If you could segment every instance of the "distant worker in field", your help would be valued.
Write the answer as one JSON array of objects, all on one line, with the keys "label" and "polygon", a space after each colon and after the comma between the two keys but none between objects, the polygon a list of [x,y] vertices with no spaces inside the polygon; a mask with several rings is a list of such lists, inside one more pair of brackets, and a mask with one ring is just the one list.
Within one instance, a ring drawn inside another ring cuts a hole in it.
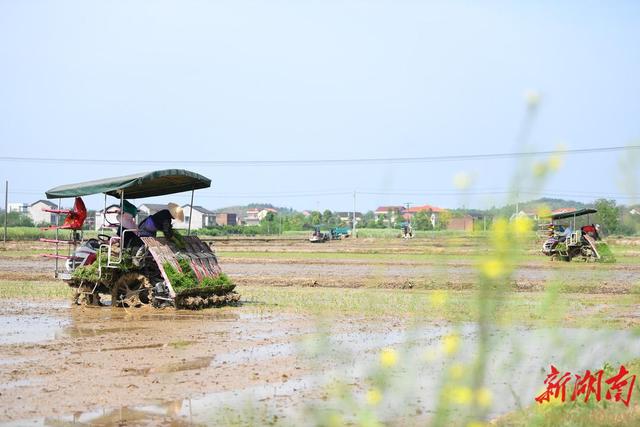
[{"label": "distant worker in field", "polygon": [[165,236],[171,240],[174,236],[174,232],[172,224],[172,220],[184,221],[184,211],[180,206],[174,203],[168,203],[168,209],[163,209],[148,217],[139,224],[139,235],[142,237],[156,237],[158,231],[162,231]]},{"label": "distant worker in field", "polygon": [[403,238],[408,239],[413,237],[413,233],[411,224],[407,223],[405,223],[402,228],[403,232]]}]

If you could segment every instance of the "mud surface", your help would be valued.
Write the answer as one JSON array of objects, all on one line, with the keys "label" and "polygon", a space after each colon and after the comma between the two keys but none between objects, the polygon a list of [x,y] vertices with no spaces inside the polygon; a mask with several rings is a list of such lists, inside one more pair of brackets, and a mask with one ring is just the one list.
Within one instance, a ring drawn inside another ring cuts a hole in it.
[{"label": "mud surface", "polygon": [[[378,410],[381,418],[401,425],[408,413],[428,417],[434,409],[439,381],[452,361],[467,364],[478,340],[474,325],[458,327],[464,342],[456,358],[424,356],[440,352],[442,337],[452,332],[454,326],[444,323],[415,324],[400,315],[392,318],[338,317],[319,319],[304,314],[260,313],[260,307],[249,304],[239,307],[187,312],[168,310],[71,307],[67,301],[5,299],[0,306],[0,425],[171,425],[228,424],[227,413],[247,415],[247,404],[257,412],[256,426],[284,417],[294,425],[305,425],[304,408],[328,401],[327,384],[339,380],[347,383],[360,402],[368,388],[365,378],[379,362],[380,349],[393,346],[402,355],[396,375],[406,393],[385,400]],[[476,241],[463,241],[453,249],[438,246],[436,241],[348,241],[319,245],[282,241],[265,242],[245,241],[215,242],[218,249],[241,254],[219,259],[223,269],[239,285],[381,287],[434,286],[444,288],[463,288],[474,284],[476,260],[463,255],[479,253]],[[495,416],[530,403],[541,387],[550,363],[574,372],[598,369],[605,363],[623,363],[640,354],[640,339],[625,331],[600,331],[565,329],[558,331],[512,328],[494,330],[488,378],[495,399],[489,415]],[[554,278],[576,288],[591,283],[597,292],[627,293],[640,281],[640,266],[620,264],[603,266],[554,264],[544,258],[527,260],[515,274],[514,287],[533,291]],[[41,245],[29,244],[26,255],[8,253],[26,249],[18,243],[6,253],[0,253],[0,279],[36,281],[52,278],[53,262],[34,253],[43,249]],[[347,253],[459,253],[459,259],[401,259],[395,261],[344,257],[340,259],[270,257],[261,259],[240,256],[244,252],[330,252],[338,250]]]},{"label": "mud surface", "polygon": [[[182,425],[220,422],[220,417],[231,407],[242,413],[247,402],[262,415],[258,423],[266,423],[274,416],[304,423],[303,408],[326,399],[326,385],[337,379],[353,385],[352,390],[358,399],[366,392],[365,376],[378,362],[380,348],[395,347],[403,356],[396,376],[408,380],[404,385],[410,399],[400,402],[390,399],[380,409],[389,419],[401,419],[405,412],[428,414],[433,411],[438,378],[451,360],[441,356],[425,363],[424,354],[439,349],[442,337],[453,330],[449,324],[414,325],[403,319],[334,318],[321,320],[302,315],[256,313],[249,307],[206,310],[198,313],[150,310],[135,311],[106,307],[94,309],[71,307],[64,303],[5,301],[0,312],[3,333],[0,337],[0,422],[10,425],[64,425],[76,422],[96,425]],[[498,398],[491,410],[492,417],[530,402],[540,387],[549,363],[577,370],[600,367],[605,362],[623,361],[640,351],[640,340],[628,333],[566,329],[555,331],[514,328],[494,331],[489,386]],[[467,363],[477,340],[476,327],[463,325],[459,330],[463,345],[456,362]]]},{"label": "mud surface", "polygon": [[[225,242],[215,241],[216,248],[220,251],[234,251],[235,256],[220,256],[219,262],[225,272],[231,275],[236,283],[242,285],[357,287],[371,286],[391,288],[422,287],[435,287],[461,289],[468,288],[476,281],[479,258],[465,255],[478,255],[478,247],[467,248],[463,245],[452,248],[440,248],[424,241],[380,243],[380,239],[363,239],[315,245],[298,241],[284,243],[280,241],[260,242],[240,240]],[[629,293],[640,281],[640,264],[595,264],[552,262],[544,256],[532,256],[521,263],[513,276],[513,287],[520,290],[539,290],[552,280],[560,282],[581,292],[586,291],[580,287],[587,284],[587,292],[608,293]],[[21,256],[7,256],[0,252],[0,280],[52,280],[55,262],[33,253]],[[449,255],[458,251],[467,251],[458,257],[448,258],[403,259],[402,254],[435,253],[445,252]],[[303,253],[312,251],[319,254],[341,252],[341,259],[328,259],[321,257],[287,258],[287,252]],[[398,259],[363,259],[356,257],[363,254],[395,254]],[[242,252],[265,252],[264,257],[256,258],[242,256]],[[44,250],[42,245],[30,244],[26,249],[39,251]],[[25,245],[16,244],[16,248],[25,250]],[[279,255],[271,258],[270,251]]]}]

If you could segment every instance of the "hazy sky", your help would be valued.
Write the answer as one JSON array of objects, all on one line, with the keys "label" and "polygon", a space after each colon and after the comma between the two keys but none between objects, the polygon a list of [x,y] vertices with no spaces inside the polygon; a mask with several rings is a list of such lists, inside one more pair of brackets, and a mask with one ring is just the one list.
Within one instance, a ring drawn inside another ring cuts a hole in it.
[{"label": "hazy sky", "polygon": [[[0,142],[3,156],[175,160],[162,166],[0,162],[0,179],[11,182],[10,201],[34,201],[55,185],[167,167],[184,167],[180,160],[269,160],[325,158],[400,157],[511,152],[517,150],[516,139],[526,108],[524,92],[537,89],[543,97],[532,126],[528,149],[548,150],[562,143],[569,149],[640,144],[640,2],[536,2],[320,1],[28,1],[0,0]],[[454,207],[462,204],[481,207],[504,201],[504,194],[458,196],[453,177],[462,172],[474,178],[470,192],[500,191],[507,189],[517,163],[512,159],[397,165],[253,167],[188,167],[213,179],[213,188],[196,193],[196,203],[212,208],[255,201],[303,209],[352,209],[352,191],[412,194],[358,195],[358,210],[407,202]],[[545,194],[569,194],[582,201],[608,195],[625,203],[619,152],[568,157],[546,186]],[[88,198],[89,205],[100,206],[100,197]],[[170,199],[187,203],[186,195]]]}]

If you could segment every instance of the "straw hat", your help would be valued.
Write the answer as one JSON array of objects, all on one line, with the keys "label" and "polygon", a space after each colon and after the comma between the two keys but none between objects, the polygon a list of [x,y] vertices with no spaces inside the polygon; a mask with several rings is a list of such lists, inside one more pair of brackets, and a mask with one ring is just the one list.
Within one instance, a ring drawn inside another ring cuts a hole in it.
[{"label": "straw hat", "polygon": [[169,203],[168,205],[168,209],[170,212],[173,218],[180,221],[184,221],[184,212],[182,208],[178,205],[174,203]]}]

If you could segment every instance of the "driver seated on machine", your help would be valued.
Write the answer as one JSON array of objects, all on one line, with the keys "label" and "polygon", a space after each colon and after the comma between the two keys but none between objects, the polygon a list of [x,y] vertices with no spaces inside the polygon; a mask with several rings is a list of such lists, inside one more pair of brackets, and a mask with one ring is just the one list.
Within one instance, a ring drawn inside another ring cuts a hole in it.
[{"label": "driver seated on machine", "polygon": [[566,227],[562,227],[562,229],[560,233],[558,234],[559,240],[560,241],[565,241],[573,232],[573,230],[571,226],[570,225],[565,228]]},{"label": "driver seated on machine", "polygon": [[[131,203],[124,199],[122,212],[118,213],[117,217],[119,224],[117,231],[117,235],[123,239],[123,246],[127,248],[133,239],[134,241],[138,233],[138,227],[136,223],[135,218],[138,212],[137,208]],[[125,230],[129,232],[124,233]],[[135,230],[132,232],[129,230]]]}]

